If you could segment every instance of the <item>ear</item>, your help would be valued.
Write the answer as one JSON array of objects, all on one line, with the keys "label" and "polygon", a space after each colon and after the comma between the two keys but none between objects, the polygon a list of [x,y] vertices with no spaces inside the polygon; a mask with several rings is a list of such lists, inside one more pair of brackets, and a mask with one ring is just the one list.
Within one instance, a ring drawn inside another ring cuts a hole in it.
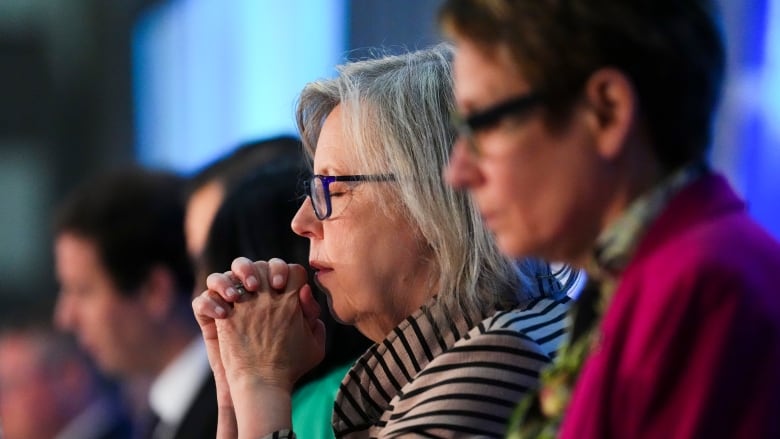
[{"label": "ear", "polygon": [[622,71],[612,68],[604,68],[598,70],[591,75],[585,86],[585,97],[587,107],[590,111],[588,121],[595,136],[599,155],[606,160],[612,160],[621,154],[637,126],[638,100],[633,84]]},{"label": "ear", "polygon": [[177,299],[176,285],[170,270],[161,266],[155,266],[150,271],[142,288],[143,290],[141,296],[146,311],[155,321],[162,321],[170,318]]}]

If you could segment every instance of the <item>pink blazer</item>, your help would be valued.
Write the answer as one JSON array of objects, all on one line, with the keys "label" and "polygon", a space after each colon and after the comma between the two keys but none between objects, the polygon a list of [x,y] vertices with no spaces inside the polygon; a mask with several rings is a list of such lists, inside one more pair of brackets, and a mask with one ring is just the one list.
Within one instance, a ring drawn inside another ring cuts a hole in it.
[{"label": "pink blazer", "polygon": [[585,364],[576,386],[561,431],[561,438],[780,438],[780,244],[747,215],[745,207],[722,177],[711,174],[685,188],[671,202],[642,239],[635,255],[624,273],[602,322],[600,343]]}]

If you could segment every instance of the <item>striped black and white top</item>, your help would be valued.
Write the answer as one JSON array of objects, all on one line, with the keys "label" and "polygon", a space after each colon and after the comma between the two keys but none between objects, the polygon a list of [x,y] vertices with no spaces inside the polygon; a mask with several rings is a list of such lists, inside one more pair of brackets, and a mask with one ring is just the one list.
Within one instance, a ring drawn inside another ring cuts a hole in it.
[{"label": "striped black and white top", "polygon": [[421,309],[401,323],[382,343],[375,345],[359,359],[343,381],[334,407],[333,426],[337,437],[368,437],[387,438],[414,435],[426,437],[503,437],[509,417],[518,401],[531,389],[536,387],[540,370],[550,362],[565,335],[566,314],[569,300],[539,299],[525,309],[499,312],[476,323],[464,316],[445,329],[436,325],[437,301]]},{"label": "striped black and white top", "polygon": [[[565,297],[559,300],[548,298],[537,299],[525,308],[498,312],[488,317],[478,316],[453,315],[447,327],[437,324],[445,311],[435,299],[406,319],[382,342],[371,347],[355,364],[342,382],[334,407],[332,423],[337,438],[447,437],[503,437],[509,417],[517,403],[529,390],[536,387],[540,370],[550,363],[566,334],[566,313],[571,302]],[[295,437],[291,431],[275,432],[275,437]]]}]

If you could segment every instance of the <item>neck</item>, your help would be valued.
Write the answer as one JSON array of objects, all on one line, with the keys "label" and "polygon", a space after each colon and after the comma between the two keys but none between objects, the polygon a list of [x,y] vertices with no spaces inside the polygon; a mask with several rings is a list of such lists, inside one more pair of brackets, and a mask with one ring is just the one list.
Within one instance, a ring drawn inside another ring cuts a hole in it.
[{"label": "neck", "polygon": [[173,316],[161,331],[161,338],[154,343],[159,346],[159,354],[156,361],[150,365],[152,369],[150,371],[152,376],[157,376],[181,354],[190,344],[197,335],[197,328],[192,325],[187,321],[183,321],[177,316]]},{"label": "neck", "polygon": [[600,191],[603,195],[597,215],[598,219],[590,236],[578,246],[579,250],[571,253],[577,256],[566,261],[573,265],[582,268],[586,268],[592,256],[593,247],[598,236],[607,229],[624,214],[630,205],[641,196],[649,191],[663,179],[665,175],[664,169],[653,153],[649,144],[636,142],[632,144],[627,144],[624,153],[612,161],[604,163],[603,175],[607,176],[600,181]]}]

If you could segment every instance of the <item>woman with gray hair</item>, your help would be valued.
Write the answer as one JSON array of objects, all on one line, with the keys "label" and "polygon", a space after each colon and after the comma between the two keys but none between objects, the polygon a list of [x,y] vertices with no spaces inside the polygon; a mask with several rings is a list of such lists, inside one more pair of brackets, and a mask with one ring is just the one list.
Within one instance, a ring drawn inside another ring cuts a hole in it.
[{"label": "woman with gray hair", "polygon": [[[459,436],[502,436],[515,403],[531,388],[536,388],[540,368],[549,363],[562,337],[566,305],[563,289],[546,264],[528,259],[517,266],[500,254],[468,195],[449,189],[440,176],[456,136],[449,119],[453,105],[450,46],[441,45],[424,51],[343,65],[337,78],[311,83],[304,88],[297,109],[297,120],[307,154],[313,161],[314,175],[308,179],[307,197],[291,222],[294,231],[310,240],[310,265],[316,271],[315,282],[327,296],[331,313],[343,323],[351,324],[376,343],[356,363],[345,378],[335,402],[332,423],[336,437]],[[237,258],[228,272],[208,276],[208,288],[192,304],[210,350],[220,392],[220,437],[292,437],[289,396],[295,380],[318,363],[323,355],[323,327],[303,268],[276,259],[266,262]]]}]

